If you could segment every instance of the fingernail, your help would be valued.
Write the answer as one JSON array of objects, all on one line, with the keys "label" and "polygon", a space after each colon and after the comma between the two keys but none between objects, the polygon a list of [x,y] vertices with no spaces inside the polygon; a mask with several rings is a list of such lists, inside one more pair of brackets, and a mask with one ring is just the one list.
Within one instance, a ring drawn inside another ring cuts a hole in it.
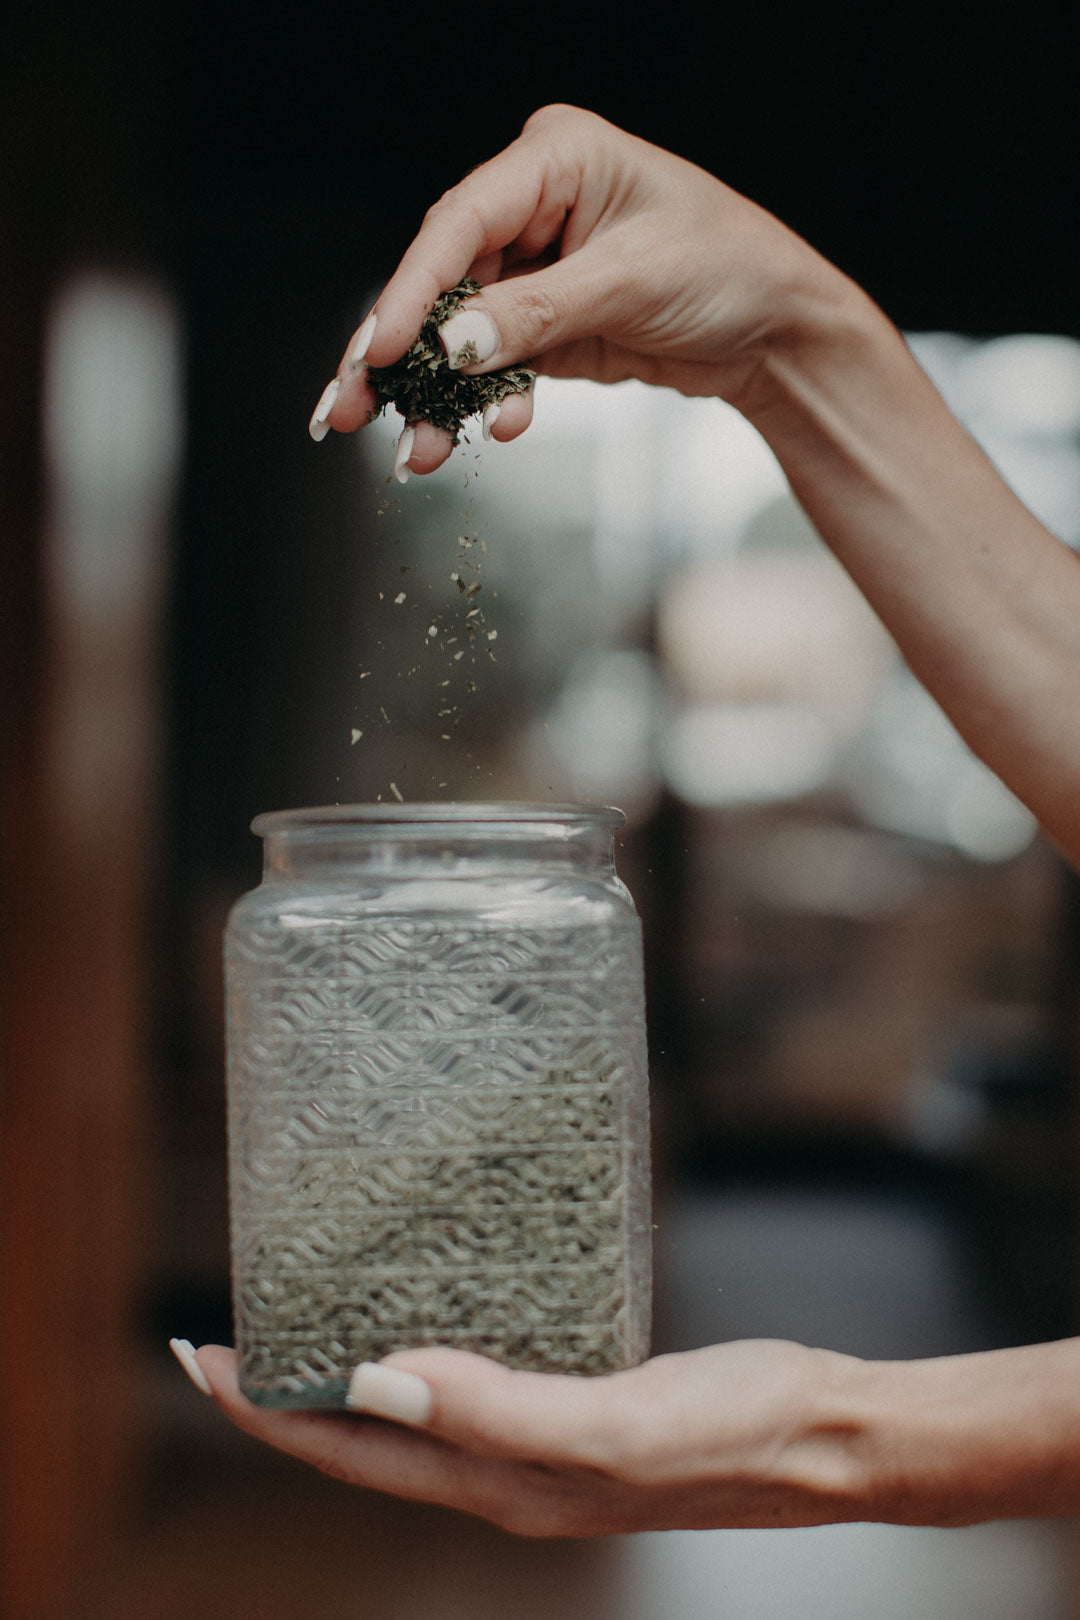
[{"label": "fingernail", "polygon": [[464,366],[484,363],[495,354],[499,346],[499,336],[493,320],[485,311],[474,308],[460,308],[439,327],[439,338],[446,350],[450,369],[457,370]]},{"label": "fingernail", "polygon": [[332,410],[340,388],[340,378],[335,377],[324,389],[309,424],[309,432],[313,440],[320,442],[329,432],[328,418]]},{"label": "fingernail", "polygon": [[374,310],[361,325],[347,355],[348,370],[355,375],[362,369],[365,357],[375,332],[377,320]]},{"label": "fingernail", "polygon": [[501,407],[498,402],[492,401],[484,408],[482,419],[482,433],[484,440],[489,440],[491,436],[491,429],[501,413]]},{"label": "fingernail", "polygon": [[407,465],[413,449],[415,438],[415,427],[407,426],[402,433],[397,446],[394,468],[394,475],[398,482],[405,483],[409,476],[409,469]]},{"label": "fingernail", "polygon": [[195,1347],[187,1339],[171,1338],[168,1345],[195,1386],[204,1394],[208,1396],[212,1394],[211,1387],[197,1361]]},{"label": "fingernail", "polygon": [[360,1363],[351,1376],[345,1403],[349,1409],[413,1425],[423,1425],[431,1418],[434,1402],[433,1391],[424,1380],[402,1369],[375,1363]]}]

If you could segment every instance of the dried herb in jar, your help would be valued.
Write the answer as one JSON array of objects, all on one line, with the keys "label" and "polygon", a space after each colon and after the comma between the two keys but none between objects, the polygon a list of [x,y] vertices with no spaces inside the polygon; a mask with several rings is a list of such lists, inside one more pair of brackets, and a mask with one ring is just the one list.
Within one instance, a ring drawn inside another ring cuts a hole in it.
[{"label": "dried herb in jar", "polygon": [[[277,1197],[263,1218],[260,1240],[247,1265],[251,1305],[264,1330],[247,1350],[248,1379],[253,1388],[311,1394],[310,1404],[334,1405],[354,1362],[425,1344],[456,1344],[518,1368],[573,1374],[604,1374],[627,1363],[627,1275],[622,1260],[625,1218],[620,1085],[602,1061],[594,1068],[551,1070],[525,1088],[493,1087],[481,1111],[474,1093],[467,1124],[455,1129],[455,1106],[445,1107],[442,1144],[383,1147],[359,1137],[355,1148],[314,1148],[293,1161],[286,1198]],[[317,1257],[298,1265],[296,1231],[316,1234]],[[304,1371],[317,1363],[322,1380],[313,1391]]]},{"label": "dried herb in jar", "polygon": [[439,298],[422,325],[418,339],[400,360],[386,367],[367,367],[367,378],[377,400],[377,414],[392,403],[409,424],[424,421],[450,433],[456,446],[466,420],[512,394],[527,392],[535,380],[535,372],[524,366],[511,367],[481,375],[465,375],[451,367],[437,333],[440,327],[466,298],[482,291],[478,282],[467,278]]}]

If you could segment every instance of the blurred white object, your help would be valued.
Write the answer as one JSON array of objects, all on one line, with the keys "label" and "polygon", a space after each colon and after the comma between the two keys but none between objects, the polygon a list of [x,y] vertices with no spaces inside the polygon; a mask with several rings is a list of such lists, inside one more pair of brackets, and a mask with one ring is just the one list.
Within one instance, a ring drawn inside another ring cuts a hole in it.
[{"label": "blurred white object", "polygon": [[571,798],[610,801],[639,812],[655,795],[657,784],[655,764],[655,736],[661,720],[663,696],[652,661],[645,653],[629,650],[608,650],[581,658],[574,664],[551,715],[532,729],[529,742],[537,775],[550,775],[553,768]]},{"label": "blurred white object", "polygon": [[943,712],[906,668],[901,667],[883,692],[870,723],[847,761],[848,788],[855,804],[870,824],[951,847],[974,859],[988,862],[1011,858],[1025,849],[1037,832],[1035,818],[965,744]]},{"label": "blurred white object", "polygon": [[675,793],[690,804],[702,807],[724,807],[795,799],[824,787],[835,763],[836,741],[822,717],[811,705],[794,702],[749,702],[685,706],[673,718],[663,740],[661,755],[664,778]]}]

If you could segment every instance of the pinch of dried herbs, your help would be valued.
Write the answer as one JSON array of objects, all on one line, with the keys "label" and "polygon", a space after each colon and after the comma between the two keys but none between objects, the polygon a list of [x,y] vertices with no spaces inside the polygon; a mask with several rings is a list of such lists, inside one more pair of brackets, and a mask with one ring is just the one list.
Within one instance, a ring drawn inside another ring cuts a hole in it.
[{"label": "pinch of dried herbs", "polygon": [[[375,415],[392,403],[408,423],[426,421],[450,434],[456,446],[466,419],[483,412],[489,404],[498,403],[511,394],[528,392],[535,379],[535,372],[521,365],[473,377],[451,368],[438,336],[439,328],[466,298],[482,291],[478,282],[467,278],[438,299],[421,327],[420,336],[399,362],[383,367],[367,367],[367,378],[377,401]],[[468,344],[462,352],[463,363],[469,363]]]}]

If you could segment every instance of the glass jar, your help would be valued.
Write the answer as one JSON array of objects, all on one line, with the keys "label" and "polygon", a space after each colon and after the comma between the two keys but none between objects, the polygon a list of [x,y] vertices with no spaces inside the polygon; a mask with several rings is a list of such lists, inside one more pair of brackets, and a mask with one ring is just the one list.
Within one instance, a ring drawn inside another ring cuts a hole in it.
[{"label": "glass jar", "polygon": [[233,908],[226,933],[231,1244],[235,1325],[243,1391],[253,1402],[280,1407],[340,1407],[353,1366],[405,1347],[436,1343],[476,1350],[519,1368],[593,1374],[632,1365],[647,1355],[650,1306],[648,1103],[640,927],[630,895],[614,873],[613,837],[623,813],[591,806],[420,804],[321,808],[260,815],[252,827],[264,840],[264,881]]}]

